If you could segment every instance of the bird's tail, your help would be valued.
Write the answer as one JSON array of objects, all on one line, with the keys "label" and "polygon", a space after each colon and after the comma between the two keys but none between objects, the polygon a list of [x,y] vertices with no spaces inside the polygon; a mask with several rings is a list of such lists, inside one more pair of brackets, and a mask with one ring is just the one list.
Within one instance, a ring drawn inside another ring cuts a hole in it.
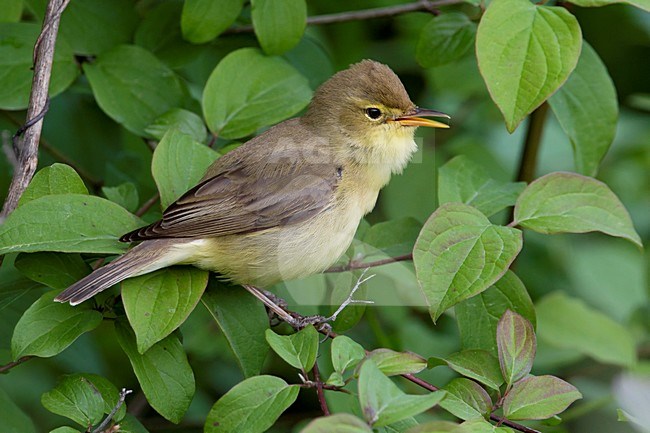
[{"label": "bird's tail", "polygon": [[145,274],[180,262],[188,258],[188,254],[183,254],[175,248],[179,244],[166,240],[152,240],[141,243],[107,265],[97,269],[87,276],[70,286],[56,297],[54,301],[63,302],[68,302],[72,305],[76,305],[86,300],[120,282],[131,277]]}]

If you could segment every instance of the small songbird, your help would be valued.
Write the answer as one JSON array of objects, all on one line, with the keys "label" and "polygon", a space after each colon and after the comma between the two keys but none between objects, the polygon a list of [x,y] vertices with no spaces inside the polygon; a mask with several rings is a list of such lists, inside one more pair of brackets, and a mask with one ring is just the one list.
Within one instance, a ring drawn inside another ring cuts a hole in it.
[{"label": "small songbird", "polygon": [[76,305],[127,278],[144,274],[176,264],[188,264],[218,273],[235,283],[263,287],[321,272],[331,266],[347,249],[363,216],[374,208],[380,189],[388,183],[391,173],[401,173],[415,151],[414,132],[418,126],[448,128],[447,124],[421,117],[450,117],[443,113],[419,108],[412,102],[399,78],[388,66],[368,59],[334,75],[317,90],[304,116],[282,122],[223,156],[210,166],[202,180],[167,208],[159,221],[124,235],[120,241],[140,243],[123,255],[77,282],[61,293],[55,300]]}]

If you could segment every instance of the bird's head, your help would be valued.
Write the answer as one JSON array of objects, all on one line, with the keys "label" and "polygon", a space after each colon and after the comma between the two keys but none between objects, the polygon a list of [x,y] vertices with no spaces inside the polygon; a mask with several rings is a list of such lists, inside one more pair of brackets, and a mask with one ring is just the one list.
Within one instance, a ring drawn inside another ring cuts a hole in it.
[{"label": "bird's head", "polygon": [[334,75],[316,91],[304,120],[316,126],[325,134],[336,137],[337,141],[344,142],[356,152],[366,156],[377,162],[387,163],[395,167],[392,171],[400,171],[415,150],[413,135],[417,127],[449,128],[447,124],[425,117],[441,117],[449,119],[448,115],[437,111],[419,108],[411,100],[398,76],[386,65],[370,60],[364,60]]}]

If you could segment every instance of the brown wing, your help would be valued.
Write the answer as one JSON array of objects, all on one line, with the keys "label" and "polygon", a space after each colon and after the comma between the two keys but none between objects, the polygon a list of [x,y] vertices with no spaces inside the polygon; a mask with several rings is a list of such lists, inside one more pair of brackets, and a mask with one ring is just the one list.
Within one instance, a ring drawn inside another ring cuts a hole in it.
[{"label": "brown wing", "polygon": [[223,161],[217,160],[219,164],[208,171],[211,176],[186,193],[166,209],[161,220],[125,235],[120,240],[125,242],[159,238],[197,238],[214,237],[252,232],[303,221],[325,210],[332,204],[335,190],[341,176],[336,164],[321,157],[296,159],[295,149],[288,152],[275,153],[267,158],[255,158],[253,163],[246,157],[247,151],[222,157]]}]

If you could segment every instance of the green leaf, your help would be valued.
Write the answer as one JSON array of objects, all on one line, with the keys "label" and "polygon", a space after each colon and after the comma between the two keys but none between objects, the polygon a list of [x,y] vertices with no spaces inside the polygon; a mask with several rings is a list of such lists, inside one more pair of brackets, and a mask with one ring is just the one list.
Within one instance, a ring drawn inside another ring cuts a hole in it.
[{"label": "green leaf", "polygon": [[181,421],[190,404],[195,391],[194,375],[178,337],[172,334],[156,344],[143,354],[138,352],[134,333],[125,321],[119,319],[115,324],[117,339],[120,345],[128,357],[134,372],[149,403],[160,415],[172,422],[177,423]]},{"label": "green leaf", "polygon": [[[3,73],[0,77],[0,110],[20,110],[27,107],[32,83],[33,48],[41,29],[40,24],[26,23],[0,23],[0,69]],[[76,79],[78,72],[72,50],[63,38],[58,38],[55,49],[49,91],[50,98],[57,95],[67,88]]]},{"label": "green leaf", "polygon": [[80,431],[71,427],[66,426],[62,426],[50,431],[50,433],[81,433]]},{"label": "green leaf", "polygon": [[455,432],[455,429],[459,427],[459,425],[455,423],[448,421],[432,421],[426,423],[420,424],[406,431],[406,433],[440,433]]},{"label": "green leaf", "polygon": [[187,135],[173,129],[168,131],[155,149],[152,162],[152,172],[160,193],[162,206],[166,208],[188,190],[197,184],[204,175],[209,166],[219,157],[218,153],[208,147],[197,142]]},{"label": "green leaf", "polygon": [[153,54],[141,47],[132,45],[120,45],[99,55],[93,63],[84,63],[83,68],[99,106],[107,115],[137,135],[146,136],[145,129],[157,118],[171,109],[182,104],[184,95],[180,80],[171,69],[158,60]]},{"label": "green leaf", "polygon": [[355,416],[345,413],[339,413],[334,415],[317,418],[312,421],[304,428],[299,433],[372,433],[372,429],[363,421]]},{"label": "green leaf", "polygon": [[428,24],[424,26],[421,32],[416,49],[416,58],[419,64],[426,68],[440,66],[454,61],[464,56],[474,44],[476,32],[476,24],[470,21],[466,14],[452,12],[443,14],[432,19]]},{"label": "green leaf", "polygon": [[283,380],[277,377],[264,375],[249,378],[237,384],[215,403],[207,417],[204,429],[204,433],[262,433],[272,426],[282,413],[296,400],[300,387],[293,385],[289,385]]},{"label": "green leaf", "polygon": [[406,395],[387,377],[383,374],[372,360],[366,360],[362,365],[359,372],[358,388],[359,398],[364,417],[371,426],[378,427],[385,426],[403,419],[411,417],[425,411],[439,403],[445,393],[432,393],[425,395]]},{"label": "green leaf", "polygon": [[272,55],[281,54],[296,46],[302,37],[306,26],[307,14],[307,9],[305,0],[285,0],[281,1],[271,0],[252,0],[252,19],[255,33],[260,44],[265,53]]},{"label": "green leaf", "polygon": [[149,433],[149,431],[139,422],[137,418],[130,414],[126,414],[125,418],[120,422],[120,428],[119,433]]},{"label": "green leaf", "polygon": [[487,393],[480,385],[473,381],[465,378],[456,378],[440,389],[446,391],[445,398],[440,402],[440,406],[457,417],[464,420],[485,417],[492,411],[492,403],[490,397]]},{"label": "green leaf", "polygon": [[249,377],[259,374],[262,368],[269,349],[265,336],[265,332],[269,327],[268,316],[263,304],[239,286],[224,285],[213,278],[208,288],[202,299],[203,303],[215,320],[228,341],[245,377]]},{"label": "green leaf", "polygon": [[487,351],[476,349],[471,350],[465,350],[447,356],[444,360],[450,368],[466,377],[473,379],[497,391],[498,391],[503,381],[499,365],[499,360]]},{"label": "green leaf", "polygon": [[585,354],[601,362],[630,367],[636,362],[635,340],[630,330],[624,326],[614,321],[604,314],[591,308],[579,299],[569,297],[561,292],[556,292],[545,297],[537,303],[538,327],[538,337],[552,346],[569,349]]},{"label": "green leaf", "polygon": [[515,430],[507,427],[498,427],[490,423],[484,419],[480,418],[466,421],[461,424],[456,430],[453,430],[453,433],[515,433]]},{"label": "green leaf", "polygon": [[[76,54],[89,55],[96,55],[119,44],[128,42],[131,38],[139,19],[134,3],[129,0],[114,0],[107,2],[100,0],[71,1],[61,18],[59,31],[60,37],[68,41]],[[26,0],[26,4],[33,10],[39,21],[43,19],[47,0]]]},{"label": "green leaf", "polygon": [[116,204],[99,197],[79,194],[62,194],[45,196],[28,202],[18,208],[8,217],[0,228],[0,255],[15,252],[57,251],[64,252],[121,253],[126,250],[127,244],[118,242],[120,235],[143,226],[141,220]]},{"label": "green leaf", "polygon": [[613,4],[628,4],[639,8],[647,12],[650,12],[650,1],[646,0],[571,0],[571,3],[584,7],[596,7],[605,6]]},{"label": "green leaf", "polygon": [[52,195],[72,193],[75,194],[88,194],[88,190],[82,180],[73,168],[64,164],[56,163],[38,171],[32,179],[20,199],[18,205],[20,206],[28,202],[46,195]]},{"label": "green leaf", "polygon": [[136,335],[138,353],[143,354],[153,345],[169,335],[183,323],[199,302],[208,282],[209,272],[191,267],[176,267],[162,269],[152,273],[125,280],[122,284],[122,298],[127,317]]},{"label": "green leaf", "polygon": [[299,368],[304,372],[311,370],[315,363],[318,352],[319,338],[319,334],[313,326],[307,326],[295,334],[284,336],[279,335],[269,329],[266,330],[266,339],[272,349],[286,362],[295,368]]},{"label": "green leaf", "polygon": [[497,357],[496,339],[495,341],[497,323],[500,317],[509,309],[520,314],[532,323],[536,322],[535,308],[525,287],[519,278],[513,272],[509,271],[491,287],[484,292],[455,306],[455,314],[461,336],[463,349],[483,349]]},{"label": "green leaf", "polygon": [[114,187],[102,187],[102,192],[107,199],[123,207],[130,212],[134,212],[138,209],[139,201],[139,197],[137,189],[134,183],[130,182],[126,182]]},{"label": "green leaf", "polygon": [[427,362],[423,357],[411,352],[397,352],[390,349],[380,348],[372,351],[368,353],[367,358],[373,361],[382,373],[388,376],[407,374],[414,374],[424,370],[427,366]]},{"label": "green leaf", "polygon": [[333,339],[331,346],[331,354],[332,364],[335,371],[341,374],[343,374],[347,369],[352,368],[365,358],[365,351],[362,346],[347,336],[341,335]]},{"label": "green leaf", "polygon": [[582,397],[581,393],[572,385],[554,376],[529,376],[514,384],[513,388],[506,394],[503,403],[504,416],[513,420],[533,420],[546,419],[562,412],[572,403]]},{"label": "green leaf", "polygon": [[598,231],[612,236],[625,238],[641,247],[641,240],[635,230],[631,219],[627,211],[616,195],[604,183],[592,178],[573,173],[556,172],[546,175],[532,182],[520,196],[515,207],[514,217],[515,223],[529,229],[545,234],[566,233],[580,233]]},{"label": "green leaf", "polygon": [[20,409],[9,395],[0,387],[0,413],[2,416],[2,423],[3,433],[37,433],[32,420]]},{"label": "green leaf", "polygon": [[485,290],[503,275],[519,252],[522,246],[521,232],[516,229],[494,225],[479,211],[468,205],[455,203],[441,205],[431,216],[425,224],[416,243],[413,254],[417,278],[429,304],[431,315],[434,321],[448,308]]},{"label": "green leaf", "polygon": [[146,128],[145,132],[160,140],[161,140],[167,131],[174,129],[191,137],[196,142],[201,143],[205,141],[207,134],[207,130],[201,117],[193,112],[178,108],[174,108],[155,119],[153,123]]},{"label": "green leaf", "polygon": [[23,12],[23,0],[3,0],[2,7],[0,10],[0,22],[19,22]]},{"label": "green leaf", "polygon": [[221,0],[218,2],[211,0],[185,0],[181,17],[181,26],[184,38],[193,43],[202,43],[207,42],[215,38],[230,26],[238,16],[243,6],[244,0]]},{"label": "green leaf", "polygon": [[519,196],[526,186],[525,182],[504,182],[492,179],[482,165],[477,164],[463,154],[450,160],[439,169],[438,192],[438,199],[440,204],[451,202],[461,202],[472,206],[479,210],[488,217],[509,206],[513,206]]},{"label": "green leaf", "polygon": [[266,57],[254,48],[244,48],[233,52],[224,57],[211,74],[206,84],[203,95],[203,104],[204,116],[211,131],[223,138],[240,138],[251,134],[261,127],[277,123],[298,112],[309,103],[312,93],[307,80],[283,59],[276,57]]},{"label": "green leaf", "polygon": [[404,255],[412,252],[415,242],[423,225],[413,217],[405,217],[378,223],[373,225],[367,230],[363,236],[363,242],[377,249],[386,256],[393,257]]},{"label": "green leaf", "polygon": [[11,343],[13,359],[17,359],[23,356],[32,355],[43,357],[51,357],[63,351],[81,335],[96,328],[102,322],[102,314],[91,309],[90,304],[80,305],[76,307],[52,301],[59,291],[50,291],[41,296],[38,300],[27,309],[16,325]]},{"label": "green leaf", "polygon": [[19,272],[32,280],[54,289],[62,290],[89,274],[91,270],[89,266],[85,263],[79,254],[69,254],[44,252],[42,253],[22,253],[17,256],[14,265]]},{"label": "green leaf", "polygon": [[573,146],[575,166],[578,172],[591,176],[596,176],[600,162],[609,149],[616,133],[618,114],[618,104],[616,90],[605,66],[591,46],[584,41],[582,51],[577,66],[567,81],[548,101],[562,128],[569,137]]},{"label": "green leaf", "polygon": [[[93,374],[82,373],[64,376],[54,389],[43,394],[41,400],[43,406],[51,412],[71,419],[86,428],[100,423],[106,414],[110,413],[117,403],[119,398],[119,393],[113,384],[103,377]],[[123,418],[127,410],[123,405],[114,416],[114,420],[119,421]]]},{"label": "green leaf", "polygon": [[496,340],[498,349],[499,363],[503,377],[508,385],[510,385],[528,375],[531,371],[536,351],[536,338],[532,324],[520,315],[507,309],[497,324]]},{"label": "green leaf", "polygon": [[567,79],[575,67],[580,53],[582,41],[580,26],[575,18],[567,9],[560,7],[538,6],[526,0],[492,0],[478,26],[476,50],[480,70],[492,98],[503,114],[509,132],[513,132],[522,120],[557,90]]},{"label": "green leaf", "polygon": [[100,392],[90,381],[81,375],[75,374],[76,375],[65,376],[63,380],[52,390],[43,394],[41,398],[41,402],[46,409],[56,414],[68,417],[82,426],[87,428],[99,423],[102,419],[104,414],[104,401]]}]

